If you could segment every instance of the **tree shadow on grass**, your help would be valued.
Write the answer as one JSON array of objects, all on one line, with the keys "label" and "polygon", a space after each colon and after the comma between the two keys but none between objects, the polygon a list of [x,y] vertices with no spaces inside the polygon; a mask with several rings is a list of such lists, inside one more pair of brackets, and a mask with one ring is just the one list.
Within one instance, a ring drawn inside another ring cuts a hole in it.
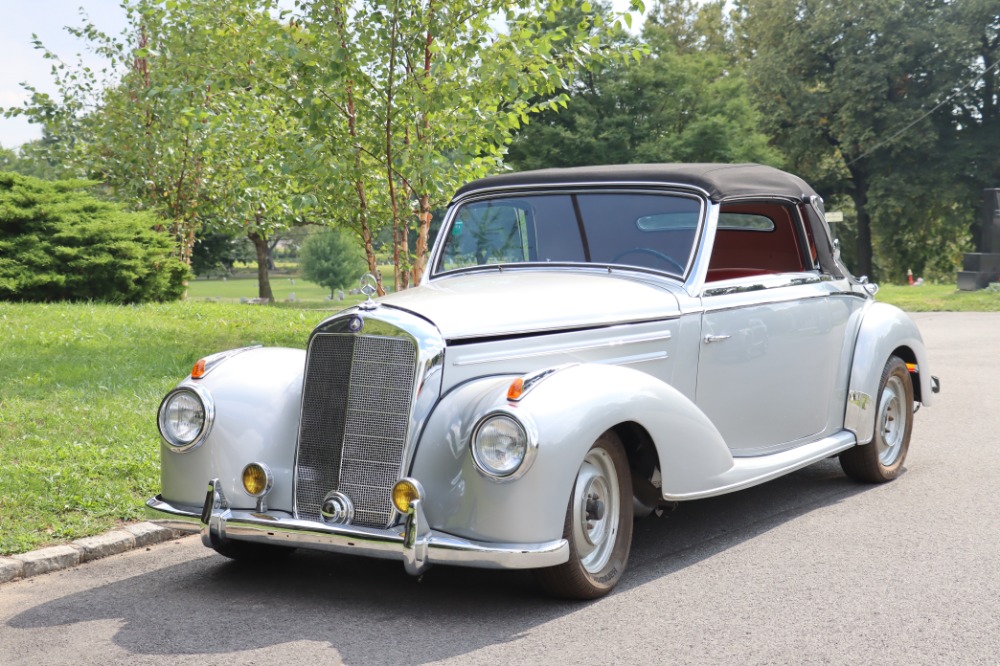
[{"label": "tree shadow on grass", "polygon": [[[264,569],[249,567],[212,555],[41,604],[12,618],[7,626],[17,629],[55,627],[99,619],[114,619],[122,621],[113,643],[135,655],[217,654],[236,653],[296,641],[327,642],[349,664],[422,663],[458,656],[494,644],[515,641],[534,627],[606,602],[601,600],[584,604],[542,598],[529,573],[436,567],[420,578],[407,576],[398,562],[298,551],[279,567]],[[735,494],[687,503],[664,518],[637,522],[630,563],[618,593],[656,581],[759,536],[791,520],[838,503],[871,487],[849,482],[832,459],[767,484]]]}]

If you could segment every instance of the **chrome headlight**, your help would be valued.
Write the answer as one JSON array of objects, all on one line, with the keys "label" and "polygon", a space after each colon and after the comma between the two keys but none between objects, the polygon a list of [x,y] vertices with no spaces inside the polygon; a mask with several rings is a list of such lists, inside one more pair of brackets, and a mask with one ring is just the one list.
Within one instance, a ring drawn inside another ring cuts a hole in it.
[{"label": "chrome headlight", "polygon": [[536,440],[531,424],[508,412],[494,412],[481,419],[474,429],[472,440],[472,453],[475,464],[481,472],[498,480],[511,480],[519,477],[527,471],[536,449]]},{"label": "chrome headlight", "polygon": [[158,425],[161,436],[169,446],[169,450],[175,452],[183,452],[193,449],[203,442],[211,430],[214,420],[214,403],[206,390],[197,386],[182,386],[168,393],[161,403],[158,415]]}]

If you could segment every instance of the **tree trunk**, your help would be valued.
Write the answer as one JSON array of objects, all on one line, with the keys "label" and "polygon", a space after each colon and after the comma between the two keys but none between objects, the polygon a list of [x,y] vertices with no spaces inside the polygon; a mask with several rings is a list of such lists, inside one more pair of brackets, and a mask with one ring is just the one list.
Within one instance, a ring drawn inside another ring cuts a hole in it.
[{"label": "tree trunk", "polygon": [[874,281],[875,277],[873,270],[873,253],[871,235],[871,219],[866,207],[866,196],[855,197],[855,204],[857,216],[857,248],[858,270],[860,276],[867,276]]},{"label": "tree trunk", "polygon": [[268,303],[273,303],[274,299],[273,294],[269,280],[268,263],[269,250],[267,240],[255,231],[247,235],[253,243],[256,251],[258,270],[258,297]]},{"label": "tree trunk", "polygon": [[430,199],[428,195],[424,193],[419,200],[419,223],[412,274],[412,281],[414,286],[419,285],[425,267],[430,227],[432,218],[432,214],[430,206]]},{"label": "tree trunk", "polygon": [[857,276],[865,276],[874,281],[876,278],[873,267],[873,251],[871,229],[871,218],[867,207],[869,183],[867,174],[862,166],[849,166],[853,185],[850,195],[854,202],[857,218]]}]

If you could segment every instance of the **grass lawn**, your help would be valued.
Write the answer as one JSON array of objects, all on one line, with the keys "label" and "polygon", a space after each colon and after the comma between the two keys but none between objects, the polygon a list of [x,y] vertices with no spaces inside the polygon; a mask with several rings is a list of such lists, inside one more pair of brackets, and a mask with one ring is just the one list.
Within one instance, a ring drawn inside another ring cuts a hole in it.
[{"label": "grass lawn", "polygon": [[144,500],[159,489],[159,437],[155,422],[157,407],[165,392],[188,373],[195,360],[211,352],[255,343],[303,347],[312,328],[332,311],[186,302],[137,306],[74,304],[38,305],[0,303],[0,530],[0,555],[22,552],[47,544],[100,533],[122,522],[141,519]]},{"label": "grass lawn", "polygon": [[976,311],[993,312],[1000,311],[1000,291],[981,290],[972,292],[959,291],[954,284],[925,284],[920,286],[896,285],[881,285],[876,297],[880,301],[891,303],[905,310],[913,312],[940,311]]},{"label": "grass lawn", "polygon": [[[258,297],[258,282],[256,277],[239,277],[224,279],[197,279],[189,282],[188,293],[189,300],[196,301],[212,300],[218,302],[239,303],[241,299],[252,299]],[[270,280],[272,290],[276,302],[287,302],[293,293],[296,300],[317,304],[325,302],[331,307],[346,307],[346,305],[326,300],[330,293],[326,288],[298,277],[272,276]]]},{"label": "grass lawn", "polygon": [[[159,489],[159,438],[154,418],[161,396],[189,372],[195,359],[215,351],[257,343],[303,347],[313,326],[336,310],[362,299],[358,296],[342,303],[322,300],[327,291],[298,279],[283,277],[272,282],[280,308],[204,302],[208,297],[235,301],[256,296],[256,279],[192,281],[189,302],[135,306],[76,304],[0,304],[0,554],[12,554],[105,531],[124,521],[142,519],[144,501]],[[918,287],[884,285],[877,297],[911,311],[1000,311],[1000,292],[958,292],[953,285],[926,285]],[[302,301],[292,305],[281,303],[291,291]]]}]

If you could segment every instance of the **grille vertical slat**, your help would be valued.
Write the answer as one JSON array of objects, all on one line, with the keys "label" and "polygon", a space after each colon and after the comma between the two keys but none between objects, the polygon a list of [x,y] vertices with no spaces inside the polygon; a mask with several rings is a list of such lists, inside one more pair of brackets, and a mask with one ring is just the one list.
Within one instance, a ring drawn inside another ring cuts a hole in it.
[{"label": "grille vertical slat", "polygon": [[310,348],[307,364],[296,478],[296,511],[300,518],[319,520],[322,500],[331,490],[339,490],[351,498],[355,509],[353,524],[373,527],[387,527],[392,520],[391,488],[398,478],[410,414],[417,350],[407,338],[322,334],[315,337]]}]

